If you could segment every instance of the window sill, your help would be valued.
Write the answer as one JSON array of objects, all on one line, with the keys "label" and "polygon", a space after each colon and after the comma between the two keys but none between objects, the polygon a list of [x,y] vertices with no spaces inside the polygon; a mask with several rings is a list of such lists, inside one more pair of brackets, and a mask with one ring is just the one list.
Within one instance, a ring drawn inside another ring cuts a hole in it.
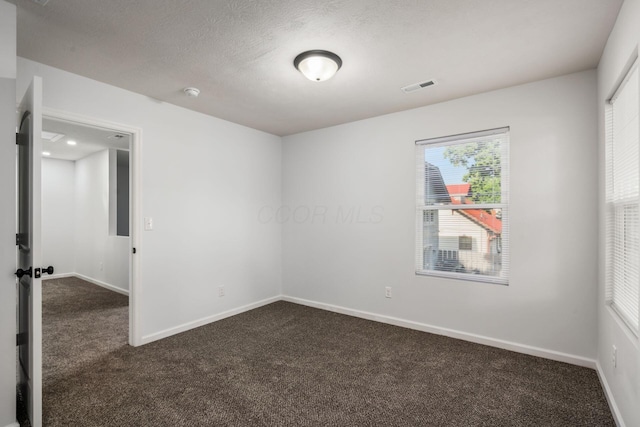
[{"label": "window sill", "polygon": [[414,273],[419,276],[428,276],[452,279],[466,281],[479,282],[495,284],[499,285],[508,286],[509,284],[508,279],[498,277],[494,277],[463,273],[442,272],[438,271],[426,270],[419,270]]}]

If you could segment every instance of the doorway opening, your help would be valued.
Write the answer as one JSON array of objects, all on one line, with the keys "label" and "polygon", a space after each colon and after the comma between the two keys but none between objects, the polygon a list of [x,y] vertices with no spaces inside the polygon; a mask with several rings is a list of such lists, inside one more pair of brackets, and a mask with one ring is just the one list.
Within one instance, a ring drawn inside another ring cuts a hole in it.
[{"label": "doorway opening", "polygon": [[130,346],[141,345],[137,319],[137,260],[138,234],[135,220],[139,204],[139,161],[141,129],[45,108],[43,112],[42,143],[42,254],[44,263],[56,266],[52,279],[77,279],[126,297],[126,326],[123,337]]},{"label": "doorway opening", "polygon": [[129,228],[129,146],[130,135],[111,130],[95,128],[45,117],[43,121],[42,156],[42,255],[44,264],[55,266],[55,272],[49,279],[55,279],[73,276],[124,295],[129,295],[129,259],[130,255]]}]

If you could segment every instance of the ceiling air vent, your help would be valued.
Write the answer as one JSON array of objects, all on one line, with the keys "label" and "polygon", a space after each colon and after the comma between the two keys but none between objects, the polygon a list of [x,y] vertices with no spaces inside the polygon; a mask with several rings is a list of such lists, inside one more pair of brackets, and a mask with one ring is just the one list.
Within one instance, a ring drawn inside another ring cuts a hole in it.
[{"label": "ceiling air vent", "polygon": [[55,132],[42,131],[41,134],[41,139],[51,142],[55,142],[65,136],[64,134],[54,133]]},{"label": "ceiling air vent", "polygon": [[436,84],[436,80],[431,80],[423,82],[409,85],[402,88],[402,92],[409,93],[423,89],[427,87],[432,86]]}]

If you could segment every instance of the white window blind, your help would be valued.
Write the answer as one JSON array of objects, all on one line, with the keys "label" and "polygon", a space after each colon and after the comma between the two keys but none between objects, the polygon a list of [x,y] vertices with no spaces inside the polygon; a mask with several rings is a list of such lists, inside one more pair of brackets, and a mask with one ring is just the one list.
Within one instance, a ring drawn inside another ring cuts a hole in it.
[{"label": "white window blind", "polygon": [[606,186],[607,222],[606,271],[607,276],[606,291],[606,300],[631,329],[638,335],[639,323],[640,247],[640,137],[639,113],[640,107],[638,62],[635,62],[607,107],[606,116],[607,145],[606,150]]},{"label": "white window blind", "polygon": [[508,201],[509,144],[508,127],[466,134],[416,141],[416,273],[461,279],[507,284],[509,267]]}]

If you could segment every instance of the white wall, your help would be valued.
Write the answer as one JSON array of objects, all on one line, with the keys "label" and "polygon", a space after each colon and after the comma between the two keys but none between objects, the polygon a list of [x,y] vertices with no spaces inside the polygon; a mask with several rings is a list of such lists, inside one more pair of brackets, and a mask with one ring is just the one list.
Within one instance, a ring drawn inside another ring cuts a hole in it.
[{"label": "white wall", "polygon": [[16,75],[16,30],[17,26],[16,21],[16,9],[14,5],[10,4],[3,0],[0,0],[0,59],[0,78],[15,79]]},{"label": "white wall", "polygon": [[0,273],[0,426],[7,426],[15,422],[16,358],[16,280],[13,274],[16,267],[16,256],[15,235],[16,229],[15,206],[15,164],[16,160],[15,139],[16,123],[15,119],[16,37],[16,6],[0,0],[0,201]]},{"label": "white wall", "polygon": [[87,278],[127,292],[129,287],[129,238],[110,235],[109,228],[109,161],[108,150],[74,161],[42,158],[42,243],[43,265],[54,265],[56,275],[69,274],[78,274]]},{"label": "white wall", "polygon": [[[32,75],[43,76],[44,106],[141,128],[143,132],[142,152],[141,213],[134,221],[143,230],[143,216],[154,217],[154,231],[141,232],[141,240],[138,251],[141,273],[140,289],[141,295],[140,325],[145,340],[158,338],[160,332],[173,333],[176,327],[220,314],[265,299],[279,295],[281,290],[281,228],[279,224],[261,222],[258,217],[260,206],[280,204],[281,198],[281,141],[279,137],[214,118],[24,59],[18,58],[18,94],[23,94]],[[218,297],[218,285],[226,285],[226,297]]]},{"label": "white wall", "polygon": [[[589,365],[596,356],[596,329],[597,193],[597,176],[596,71],[588,71],[483,94],[444,103],[283,138],[283,205],[295,214],[283,223],[283,294],[297,298],[372,313],[534,347]],[[500,127],[511,126],[511,160],[510,194],[511,270],[509,286],[418,276],[414,274],[415,222],[415,173],[414,144],[416,140]],[[393,299],[384,297],[384,286],[393,286]],[[344,212],[353,211],[352,219],[344,221]]]},{"label": "white wall", "polygon": [[[605,303],[605,223],[604,197],[605,193],[605,141],[604,110],[606,100],[610,98],[637,52],[640,41],[640,0],[625,0],[614,28],[610,36],[598,68],[598,109],[599,137],[598,152],[599,156],[600,232],[600,243],[598,285],[598,360],[604,381],[614,397],[619,413],[627,426],[640,426],[640,345],[637,337],[632,334]],[[613,344],[617,347],[618,364],[615,369],[611,362],[611,353]]]},{"label": "white wall", "polygon": [[109,228],[109,191],[110,183],[109,162],[109,150],[104,150],[88,156],[75,162],[75,255],[75,272],[83,276],[120,289],[125,291],[129,290],[129,237],[110,235]]},{"label": "white wall", "polygon": [[69,274],[75,272],[75,251],[74,247],[75,225],[75,162],[66,160],[42,158],[42,254],[43,266],[55,266],[55,274]]}]

